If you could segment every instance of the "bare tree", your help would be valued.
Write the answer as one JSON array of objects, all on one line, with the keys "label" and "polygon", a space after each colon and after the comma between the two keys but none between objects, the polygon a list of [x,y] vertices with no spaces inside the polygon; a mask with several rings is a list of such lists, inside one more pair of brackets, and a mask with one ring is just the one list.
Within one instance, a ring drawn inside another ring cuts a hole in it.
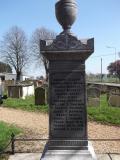
[{"label": "bare tree", "polygon": [[20,81],[20,77],[22,73],[23,69],[25,66],[28,60],[27,51],[27,41],[26,36],[23,30],[20,28],[16,26],[12,27],[3,37],[3,41],[1,43],[1,52],[3,55],[3,57],[5,61],[6,62],[12,67],[15,69],[16,73],[16,81]]},{"label": "bare tree", "polygon": [[35,58],[36,62],[40,63],[41,65],[42,63],[45,69],[46,75],[47,78],[48,76],[48,62],[46,58],[41,54],[40,49],[40,39],[43,40],[47,40],[54,39],[56,37],[56,33],[53,31],[47,29],[43,27],[41,28],[37,28],[33,33],[31,40],[31,48],[33,55]]}]

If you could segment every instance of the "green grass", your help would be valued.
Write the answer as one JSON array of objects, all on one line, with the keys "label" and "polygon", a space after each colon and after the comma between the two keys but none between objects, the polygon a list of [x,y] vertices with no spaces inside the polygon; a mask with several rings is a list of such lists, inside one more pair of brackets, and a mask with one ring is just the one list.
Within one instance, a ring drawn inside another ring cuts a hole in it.
[{"label": "green grass", "polygon": [[108,106],[107,100],[106,99],[106,95],[102,95],[101,98],[101,102],[100,106],[96,107],[88,107],[88,116],[90,120],[92,120],[108,124],[120,125],[120,108],[116,107]]},{"label": "green grass", "polygon": [[0,153],[2,151],[9,142],[11,137],[11,134],[14,133],[16,135],[20,133],[21,131],[22,130],[12,125],[9,125],[5,123],[0,121]]},{"label": "green grass", "polygon": [[8,160],[8,155],[0,155],[0,160]]},{"label": "green grass", "polygon": [[41,105],[36,106],[34,100],[34,96],[30,96],[30,97],[25,98],[27,99],[20,99],[12,98],[8,98],[8,99],[4,101],[4,106],[7,107],[16,109],[20,109],[28,111],[38,111],[46,113],[48,112],[48,106],[47,105],[43,105],[39,106]]}]

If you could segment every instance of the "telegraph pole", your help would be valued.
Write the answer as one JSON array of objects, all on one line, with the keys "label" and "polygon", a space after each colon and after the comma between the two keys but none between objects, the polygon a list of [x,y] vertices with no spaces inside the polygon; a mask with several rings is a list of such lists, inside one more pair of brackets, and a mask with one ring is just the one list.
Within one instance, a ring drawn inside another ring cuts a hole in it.
[{"label": "telegraph pole", "polygon": [[102,61],[103,63],[102,59],[101,57],[101,83],[103,80],[102,73],[103,75],[102,70]]}]

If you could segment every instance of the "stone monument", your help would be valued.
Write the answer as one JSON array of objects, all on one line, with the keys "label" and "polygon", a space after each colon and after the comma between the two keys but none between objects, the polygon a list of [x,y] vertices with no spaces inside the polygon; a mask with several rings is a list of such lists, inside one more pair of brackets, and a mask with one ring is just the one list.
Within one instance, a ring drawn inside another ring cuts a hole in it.
[{"label": "stone monument", "polygon": [[91,160],[96,159],[92,146],[88,143],[87,126],[86,95],[85,72],[85,61],[94,51],[94,39],[78,40],[76,36],[71,33],[70,29],[76,18],[77,12],[77,5],[75,0],[59,0],[56,4],[56,15],[57,19],[63,28],[63,32],[58,35],[53,41],[45,40],[40,40],[40,49],[42,54],[48,59],[49,63],[49,138],[48,142],[45,147],[41,160],[68,160],[66,159],[75,160],[79,159],[84,160]]},{"label": "stone monument", "polygon": [[45,105],[45,89],[41,87],[37,87],[35,90],[35,105]]},{"label": "stone monument", "polygon": [[100,98],[101,92],[99,88],[95,87],[88,87],[87,90],[87,106],[90,107],[99,107],[100,105]]}]

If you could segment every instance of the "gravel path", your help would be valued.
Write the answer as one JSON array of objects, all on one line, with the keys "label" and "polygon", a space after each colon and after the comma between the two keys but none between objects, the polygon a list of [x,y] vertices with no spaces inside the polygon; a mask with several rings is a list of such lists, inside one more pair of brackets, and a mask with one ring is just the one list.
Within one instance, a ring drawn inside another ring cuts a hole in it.
[{"label": "gravel path", "polygon": [[[36,136],[40,135],[38,136],[42,138],[47,138],[48,132],[48,115],[46,114],[41,113],[27,112],[25,111],[12,109],[0,107],[0,121],[3,121],[12,124],[14,124],[31,132],[29,135],[30,136],[34,135]],[[100,138],[115,139],[120,139],[120,127],[107,125],[103,125],[95,122],[89,122],[88,125],[88,132],[89,138],[95,138],[102,139]],[[115,152],[120,153],[120,141],[116,141],[118,142],[93,142],[94,147],[97,152]]]},{"label": "gravel path", "polygon": [[27,112],[25,111],[12,109],[0,107],[0,120],[11,124],[14,124],[22,128],[28,129],[34,132],[35,133],[39,133],[44,135],[47,134],[48,122],[48,115],[46,114],[31,112]]}]

